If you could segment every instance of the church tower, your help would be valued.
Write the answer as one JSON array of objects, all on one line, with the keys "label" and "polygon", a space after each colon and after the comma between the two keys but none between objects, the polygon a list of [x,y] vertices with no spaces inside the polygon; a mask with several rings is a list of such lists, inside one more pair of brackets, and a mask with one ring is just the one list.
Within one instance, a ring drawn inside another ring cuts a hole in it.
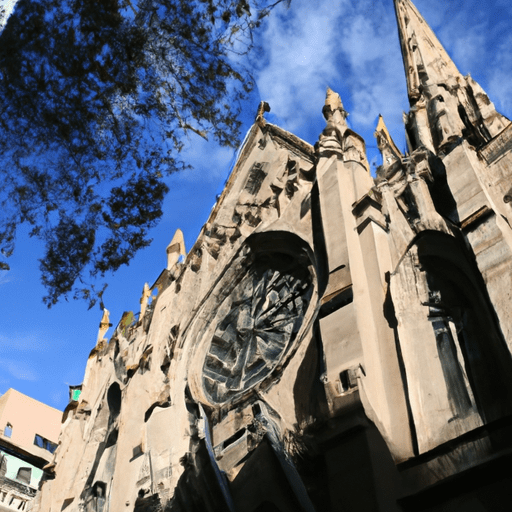
[{"label": "church tower", "polygon": [[33,510],[40,512],[205,512],[371,512],[509,511],[512,500],[512,123],[498,112],[483,90],[470,76],[463,76],[410,0],[394,0],[410,105],[404,120],[408,150],[401,153],[380,116],[375,134],[384,161],[375,178],[370,173],[364,141],[346,122],[347,114],[340,95],[328,88],[323,109],[326,125],[314,147],[264,119],[270,107],[263,101],[226,185],[192,249],[186,254],[182,231],[178,229],[167,249],[167,264],[152,286],[144,284],[139,312],[126,312],[108,340],[108,310],[101,322],[97,342],[89,357],[81,392],[66,408],[60,442]]}]

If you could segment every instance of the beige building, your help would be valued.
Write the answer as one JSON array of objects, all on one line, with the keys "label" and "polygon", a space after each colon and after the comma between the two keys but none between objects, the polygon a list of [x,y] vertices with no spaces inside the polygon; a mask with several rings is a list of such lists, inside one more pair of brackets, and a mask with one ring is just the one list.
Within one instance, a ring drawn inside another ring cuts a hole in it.
[{"label": "beige building", "polygon": [[348,127],[341,98],[329,89],[323,111],[327,124],[314,147],[263,119],[269,105],[262,103],[227,184],[198,238],[187,255],[179,229],[167,250],[167,266],[152,286],[144,286],[139,312],[126,312],[107,341],[108,313],[101,321],[99,339],[88,360],[81,395],[66,409],[59,447],[48,470],[35,509],[41,512],[106,512],[135,511],[202,512],[485,511],[510,511],[512,434],[512,126],[470,76],[463,77],[410,0],[394,0],[411,107],[405,118],[408,152],[402,155],[380,119],[375,135],[384,160],[375,178],[369,172],[364,140]]},{"label": "beige building", "polygon": [[61,427],[62,412],[25,395],[11,388],[4,395],[0,396],[0,510],[27,510],[31,501],[35,495],[40,480],[43,474],[42,468],[51,460],[56,449]]}]

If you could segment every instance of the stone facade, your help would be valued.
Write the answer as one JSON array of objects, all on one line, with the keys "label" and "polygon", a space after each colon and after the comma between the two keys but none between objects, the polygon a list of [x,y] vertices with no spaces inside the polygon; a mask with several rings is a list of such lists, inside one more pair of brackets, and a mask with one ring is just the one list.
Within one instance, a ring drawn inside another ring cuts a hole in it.
[{"label": "stone facade", "polygon": [[340,96],[329,90],[323,111],[327,125],[314,147],[263,119],[269,105],[262,103],[233,171],[194,247],[187,253],[179,229],[168,248],[168,265],[152,287],[144,286],[139,318],[126,312],[109,340],[103,339],[109,316],[103,317],[98,342],[90,355],[80,397],[65,410],[60,444],[34,508],[42,512],[197,511],[259,512],[266,511],[509,511],[511,498],[512,358],[512,189],[512,128],[473,79],[461,75],[410,0],[395,0],[411,108],[405,119],[409,153],[402,155],[380,119],[375,136],[384,159],[375,179],[370,175],[363,139],[348,127]]}]

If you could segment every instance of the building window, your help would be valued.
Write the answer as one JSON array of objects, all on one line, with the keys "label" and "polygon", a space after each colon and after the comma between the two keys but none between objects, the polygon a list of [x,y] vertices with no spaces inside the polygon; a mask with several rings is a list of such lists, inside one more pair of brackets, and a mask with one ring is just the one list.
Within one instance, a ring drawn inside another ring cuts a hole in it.
[{"label": "building window", "polygon": [[25,483],[26,484],[30,484],[31,478],[31,468],[25,467],[20,467],[18,471],[16,479],[21,482]]},{"label": "building window", "polygon": [[4,436],[9,438],[12,436],[12,432],[13,428],[12,424],[8,423],[7,424],[4,430]]},{"label": "building window", "polygon": [[52,442],[37,434],[36,433],[34,440],[34,445],[35,445],[48,451],[51,453],[54,453],[57,447],[57,444]]}]

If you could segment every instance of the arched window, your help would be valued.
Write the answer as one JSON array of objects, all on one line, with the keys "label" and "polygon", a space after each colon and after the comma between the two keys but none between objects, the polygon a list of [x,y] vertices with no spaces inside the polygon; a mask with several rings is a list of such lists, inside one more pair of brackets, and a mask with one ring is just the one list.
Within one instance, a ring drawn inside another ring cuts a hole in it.
[{"label": "arched window", "polygon": [[428,316],[434,330],[439,356],[454,417],[463,418],[469,413],[473,401],[484,422],[493,421],[511,412],[507,397],[511,389],[507,381],[512,370],[512,360],[500,329],[494,317],[492,307],[485,297],[485,290],[478,286],[478,282],[452,262],[435,256],[424,256],[420,256],[420,261],[426,271],[430,298]]},{"label": "arched window", "polygon": [[406,396],[410,409],[419,453],[424,453],[439,445],[488,423],[510,415],[512,410],[509,398],[512,394],[512,358],[482,277],[471,256],[460,241],[448,235],[433,231],[423,233],[402,260],[389,282],[396,320],[400,362],[402,366]]},{"label": "arched window", "polygon": [[107,394],[107,401],[110,413],[111,421],[117,418],[120,412],[121,408],[121,404],[122,398],[120,386],[116,381],[110,387]]}]

